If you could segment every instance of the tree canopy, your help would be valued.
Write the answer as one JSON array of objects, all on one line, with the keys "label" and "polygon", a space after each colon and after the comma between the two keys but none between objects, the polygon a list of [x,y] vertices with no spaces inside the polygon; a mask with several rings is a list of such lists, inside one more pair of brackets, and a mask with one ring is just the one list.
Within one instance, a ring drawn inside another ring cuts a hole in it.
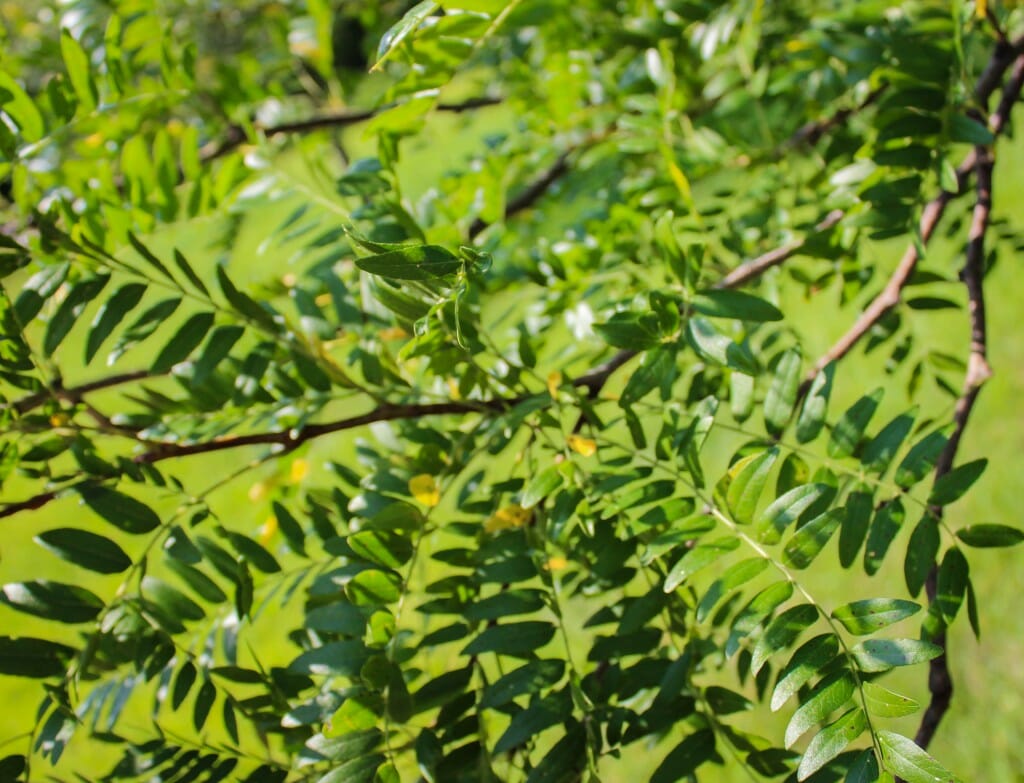
[{"label": "tree canopy", "polygon": [[[970,564],[1024,538],[1007,520],[964,518],[957,506],[988,466],[958,451],[989,370],[984,281],[1002,254],[1021,249],[1017,225],[993,216],[993,189],[1015,173],[998,164],[1024,82],[1024,14],[1010,3],[637,0],[239,0],[69,0],[4,4],[0,34],[0,515],[3,519],[0,684],[29,681],[13,709],[25,733],[0,740],[0,779],[216,781],[349,783],[618,780],[607,772],[649,780],[956,781],[930,742],[951,701],[947,630],[955,620],[981,632]],[[928,681],[923,702],[904,694],[908,683]]]}]

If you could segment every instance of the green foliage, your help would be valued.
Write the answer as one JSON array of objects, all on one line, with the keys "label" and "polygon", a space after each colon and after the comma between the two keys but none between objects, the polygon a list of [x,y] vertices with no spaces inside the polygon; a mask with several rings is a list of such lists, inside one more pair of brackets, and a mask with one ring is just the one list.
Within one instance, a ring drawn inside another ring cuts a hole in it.
[{"label": "green foliage", "polygon": [[[937,197],[958,239],[970,206],[955,199],[983,165],[1018,96],[1010,80],[999,111],[989,101],[1024,44],[994,42],[1024,25],[1021,13],[992,2],[991,18],[938,0],[886,3],[472,0],[206,3],[76,0],[17,9],[0,33],[0,220],[0,480],[3,518],[20,514],[40,548],[3,557],[40,559],[36,578],[4,579],[0,674],[41,681],[41,705],[16,705],[30,731],[0,764],[2,780],[59,775],[108,780],[391,781],[599,781],[610,758],[637,759],[654,781],[704,780],[717,765],[753,778],[820,781],[956,780],[929,752],[887,726],[922,706],[885,685],[889,670],[935,662],[958,614],[979,626],[968,551],[1024,541],[1017,527],[944,514],[982,478],[987,459],[958,463],[955,448],[983,378],[984,336],[939,351],[917,339],[913,323],[964,306],[954,284],[962,260],[922,255]],[[819,359],[820,329],[798,315],[814,296],[869,322]],[[252,508],[227,501],[227,486],[248,475]],[[900,239],[912,257],[902,279],[888,257]],[[844,363],[852,348],[872,377]]]}]

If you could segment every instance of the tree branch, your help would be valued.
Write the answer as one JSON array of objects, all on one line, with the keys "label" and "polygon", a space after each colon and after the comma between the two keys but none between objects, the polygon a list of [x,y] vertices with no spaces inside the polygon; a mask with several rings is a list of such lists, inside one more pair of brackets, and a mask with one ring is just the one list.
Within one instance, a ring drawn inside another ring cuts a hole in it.
[{"label": "tree branch", "polygon": [[[968,177],[978,162],[979,151],[975,149],[969,153],[956,171],[957,181],[957,192],[943,191],[925,206],[919,224],[919,242],[909,245],[885,287],[865,309],[847,332],[838,339],[818,360],[805,377],[800,387],[799,398],[805,396],[816,376],[830,363],[845,357],[882,317],[899,303],[902,290],[909,280],[920,258],[919,247],[927,244],[950,202],[965,191]],[[995,137],[1001,134],[1024,85],[1024,56],[1018,56],[1012,74],[1005,87],[998,107],[989,120],[989,128]],[[1013,61],[1004,57],[1003,50],[1010,47],[997,46],[997,51],[979,83],[976,93],[979,100],[984,104],[997,84],[993,82],[993,63],[1002,63],[1001,76]]]},{"label": "tree branch", "polygon": [[[799,252],[807,244],[808,236],[781,246],[765,253],[740,265],[727,274],[715,287],[721,289],[739,287],[764,273],[767,269],[780,264]],[[833,210],[820,222],[814,226],[813,233],[822,233],[832,228],[841,221],[845,213],[841,210]]]},{"label": "tree branch", "polygon": [[[987,333],[983,285],[985,240],[990,221],[993,160],[990,149],[977,148],[977,198],[973,213],[962,278],[967,289],[970,326],[970,354],[962,392],[956,404],[954,414],[955,427],[937,462],[934,475],[935,483],[952,469],[961,439],[982,386],[992,373],[987,358]],[[915,737],[917,745],[927,748],[951,702],[953,687],[946,653],[930,661],[928,683],[930,699]],[[929,604],[934,603],[937,593],[938,568],[933,565],[925,584]],[[932,640],[945,650],[947,643],[946,633],[943,629]],[[934,506],[929,510],[937,519],[942,517],[943,507]]]},{"label": "tree branch", "polygon": [[[355,109],[318,115],[306,119],[255,128],[268,138],[280,135],[299,134],[334,128],[342,128],[369,120],[389,109],[394,108],[396,103],[373,109]],[[209,143],[200,149],[199,157],[202,162],[209,162],[229,153],[244,143],[247,138],[245,130],[242,126],[235,124],[228,127],[224,138]],[[436,111],[457,114],[479,108],[500,104],[504,99],[498,97],[482,96],[457,103],[440,103],[435,107]]]},{"label": "tree branch", "polygon": [[[556,160],[522,191],[507,202],[504,212],[504,220],[508,220],[515,215],[531,207],[545,195],[551,186],[569,172],[568,159],[576,148],[570,148],[560,154]],[[474,239],[491,225],[478,217],[470,225],[467,233],[470,239]]]},{"label": "tree branch", "polygon": [[111,376],[70,388],[63,388],[57,383],[54,388],[30,394],[4,407],[15,410],[20,416],[43,404],[46,400],[55,398],[75,404],[82,402],[84,395],[92,392],[106,389],[156,376],[152,372],[141,370]]}]

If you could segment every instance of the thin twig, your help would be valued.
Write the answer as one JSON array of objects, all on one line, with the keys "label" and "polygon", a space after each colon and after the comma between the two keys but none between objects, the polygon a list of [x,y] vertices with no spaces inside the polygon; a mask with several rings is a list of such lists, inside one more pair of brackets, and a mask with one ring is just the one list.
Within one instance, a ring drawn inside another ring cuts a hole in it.
[{"label": "thin twig", "polygon": [[[370,109],[356,109],[318,115],[309,118],[262,127],[256,125],[256,130],[267,138],[282,135],[299,134],[334,128],[342,128],[369,120],[389,109],[394,108],[396,104]],[[209,162],[229,153],[244,143],[247,138],[245,130],[241,125],[230,125],[223,138],[209,143],[199,150],[200,161]],[[499,97],[483,96],[456,103],[440,103],[435,106],[436,111],[457,114],[479,108],[493,106],[501,103],[503,99]]]},{"label": "thin twig", "polygon": [[[973,213],[962,278],[967,289],[970,326],[970,354],[962,392],[956,404],[954,414],[955,427],[936,464],[934,477],[935,483],[952,469],[963,433],[982,386],[992,373],[987,358],[986,318],[983,286],[985,238],[990,222],[993,161],[991,152],[985,148],[977,148],[976,186],[977,198]],[[951,702],[953,687],[946,652],[930,662],[928,684],[930,699],[914,739],[920,747],[927,748]],[[934,564],[925,583],[929,604],[934,603],[937,593],[938,568]],[[944,628],[931,640],[945,650],[947,642]],[[937,519],[942,517],[943,507],[933,506],[929,510]]]},{"label": "thin twig", "polygon": [[[522,191],[507,202],[504,212],[504,220],[508,220],[515,215],[531,207],[547,193],[551,186],[569,172],[568,160],[576,148],[572,148],[561,153],[556,160]],[[474,239],[491,225],[478,217],[472,223],[467,231],[469,239]]]},{"label": "thin twig", "polygon": [[86,394],[153,377],[156,374],[143,370],[111,376],[70,388],[63,388],[58,384],[53,389],[28,395],[6,406],[13,409],[20,415],[27,413],[50,399],[58,399],[75,404],[80,403]]},{"label": "thin twig", "polygon": [[888,83],[883,83],[870,92],[857,106],[841,109],[829,117],[809,122],[799,128],[786,142],[779,152],[805,144],[813,146],[824,136],[839,126],[846,123],[851,117],[863,111],[875,103],[884,93],[888,87]]},{"label": "thin twig", "polygon": [[[757,277],[764,273],[767,269],[780,264],[799,252],[807,243],[808,237],[793,241],[767,252],[756,258],[746,262],[735,268],[716,284],[714,288],[736,288]],[[832,228],[841,221],[845,213],[841,210],[833,210],[820,222],[813,228],[813,233],[822,233]]]}]

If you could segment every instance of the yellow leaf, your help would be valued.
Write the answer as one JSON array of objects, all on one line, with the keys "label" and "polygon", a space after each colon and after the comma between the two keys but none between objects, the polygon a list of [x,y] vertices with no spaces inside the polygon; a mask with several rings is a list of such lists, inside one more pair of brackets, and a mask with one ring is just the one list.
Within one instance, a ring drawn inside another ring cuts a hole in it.
[{"label": "yellow leaf", "polygon": [[987,14],[987,0],[976,0],[976,14],[977,18],[985,18]]},{"label": "yellow leaf", "polygon": [[266,496],[267,490],[267,486],[261,481],[253,484],[248,491],[248,498],[253,502],[257,502]]},{"label": "yellow leaf", "polygon": [[303,459],[297,459],[292,462],[290,469],[290,483],[295,484],[299,483],[305,478],[309,471],[309,466],[307,461]]},{"label": "yellow leaf", "polygon": [[485,531],[492,533],[511,528],[522,527],[530,520],[531,512],[518,504],[512,504],[499,510],[485,521],[484,526]]},{"label": "yellow leaf", "polygon": [[269,516],[261,528],[259,536],[259,542],[265,546],[269,543],[278,529],[278,522],[275,516]]},{"label": "yellow leaf", "polygon": [[561,372],[556,370],[551,372],[548,376],[547,381],[547,388],[552,399],[558,400],[558,390],[561,385],[563,380],[563,376]]},{"label": "yellow leaf", "polygon": [[597,445],[595,440],[573,434],[568,437],[567,442],[570,448],[577,453],[585,457],[593,456],[597,450]]},{"label": "yellow leaf", "polygon": [[429,474],[420,474],[410,479],[408,483],[409,490],[415,500],[428,507],[433,507],[439,504],[440,500],[440,490],[433,476]]}]

